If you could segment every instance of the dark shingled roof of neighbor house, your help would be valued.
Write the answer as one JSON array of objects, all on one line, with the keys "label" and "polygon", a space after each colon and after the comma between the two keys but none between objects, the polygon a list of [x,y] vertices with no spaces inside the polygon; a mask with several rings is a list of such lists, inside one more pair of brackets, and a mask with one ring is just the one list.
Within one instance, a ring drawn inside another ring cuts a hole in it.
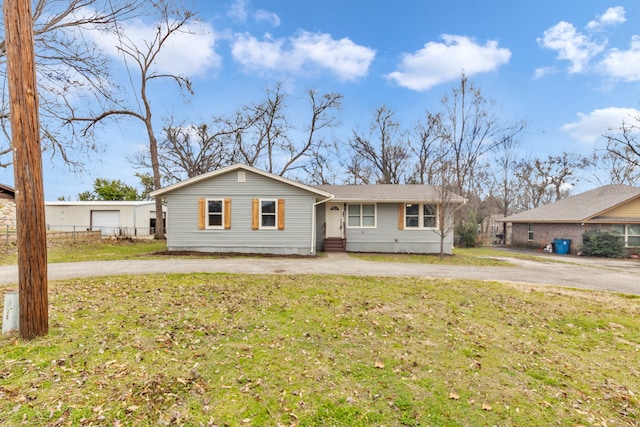
[{"label": "dark shingled roof of neighbor house", "polygon": [[516,223],[525,222],[529,223],[585,222],[600,216],[610,210],[640,197],[640,188],[622,185],[607,185],[543,206],[506,217],[502,221]]},{"label": "dark shingled roof of neighbor house", "polygon": [[[314,187],[325,192],[332,194],[336,201],[358,201],[401,202],[431,202],[436,203],[442,201],[441,188],[437,186],[433,186],[416,184],[398,185],[394,184],[376,184],[374,185],[319,185]],[[451,197],[445,202],[465,204],[466,199],[456,194],[451,193]]]}]

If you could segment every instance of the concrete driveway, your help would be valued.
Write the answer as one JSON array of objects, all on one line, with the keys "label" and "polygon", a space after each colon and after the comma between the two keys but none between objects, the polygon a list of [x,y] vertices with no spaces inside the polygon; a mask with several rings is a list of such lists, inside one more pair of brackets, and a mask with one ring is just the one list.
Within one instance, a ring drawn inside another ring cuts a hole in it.
[{"label": "concrete driveway", "polygon": [[[359,260],[343,253],[332,253],[325,257],[311,258],[241,258],[195,259],[163,259],[85,262],[54,264],[48,266],[49,280],[53,280],[86,277],[138,274],[170,273],[222,272],[252,274],[327,274],[387,276],[414,276],[430,278],[453,278],[510,282],[543,285],[551,285],[634,294],[640,295],[640,260],[613,260],[545,254],[535,261],[513,258],[508,250],[499,258],[514,263],[515,267],[487,267],[397,263],[385,263]],[[0,266],[0,285],[17,285],[18,270],[15,266]],[[552,262],[553,259],[565,261],[562,263]]]}]

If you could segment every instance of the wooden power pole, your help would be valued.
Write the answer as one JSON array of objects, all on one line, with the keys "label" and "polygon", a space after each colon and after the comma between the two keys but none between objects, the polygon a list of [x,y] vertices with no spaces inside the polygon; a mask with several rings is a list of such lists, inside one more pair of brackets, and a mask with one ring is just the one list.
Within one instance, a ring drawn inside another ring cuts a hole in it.
[{"label": "wooden power pole", "polygon": [[19,328],[21,336],[28,339],[46,335],[48,331],[47,248],[42,169],[42,154],[41,150],[33,34],[33,20],[31,12],[31,0],[4,0],[4,10],[7,68],[10,103],[10,110],[14,175],[15,185],[19,280]]}]

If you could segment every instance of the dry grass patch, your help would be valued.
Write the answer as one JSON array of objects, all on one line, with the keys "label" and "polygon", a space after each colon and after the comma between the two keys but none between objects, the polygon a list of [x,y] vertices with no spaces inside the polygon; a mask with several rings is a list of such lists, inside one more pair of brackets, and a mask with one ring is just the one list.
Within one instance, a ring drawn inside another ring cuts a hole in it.
[{"label": "dry grass patch", "polygon": [[464,426],[587,425],[637,426],[640,422],[640,371],[640,299],[610,294],[471,281],[373,277],[192,274],[70,280],[51,283],[50,335],[27,342],[10,335],[0,339],[0,425],[275,425],[298,426],[339,425],[347,426],[396,425]]}]

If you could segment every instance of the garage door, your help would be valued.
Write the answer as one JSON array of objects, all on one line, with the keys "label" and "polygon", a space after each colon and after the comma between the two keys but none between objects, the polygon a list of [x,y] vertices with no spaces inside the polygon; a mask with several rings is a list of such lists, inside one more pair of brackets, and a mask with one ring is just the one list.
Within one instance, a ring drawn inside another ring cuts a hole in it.
[{"label": "garage door", "polygon": [[92,230],[101,231],[103,237],[118,235],[120,231],[120,212],[116,210],[114,211],[107,210],[101,211],[91,211],[91,224]]}]

